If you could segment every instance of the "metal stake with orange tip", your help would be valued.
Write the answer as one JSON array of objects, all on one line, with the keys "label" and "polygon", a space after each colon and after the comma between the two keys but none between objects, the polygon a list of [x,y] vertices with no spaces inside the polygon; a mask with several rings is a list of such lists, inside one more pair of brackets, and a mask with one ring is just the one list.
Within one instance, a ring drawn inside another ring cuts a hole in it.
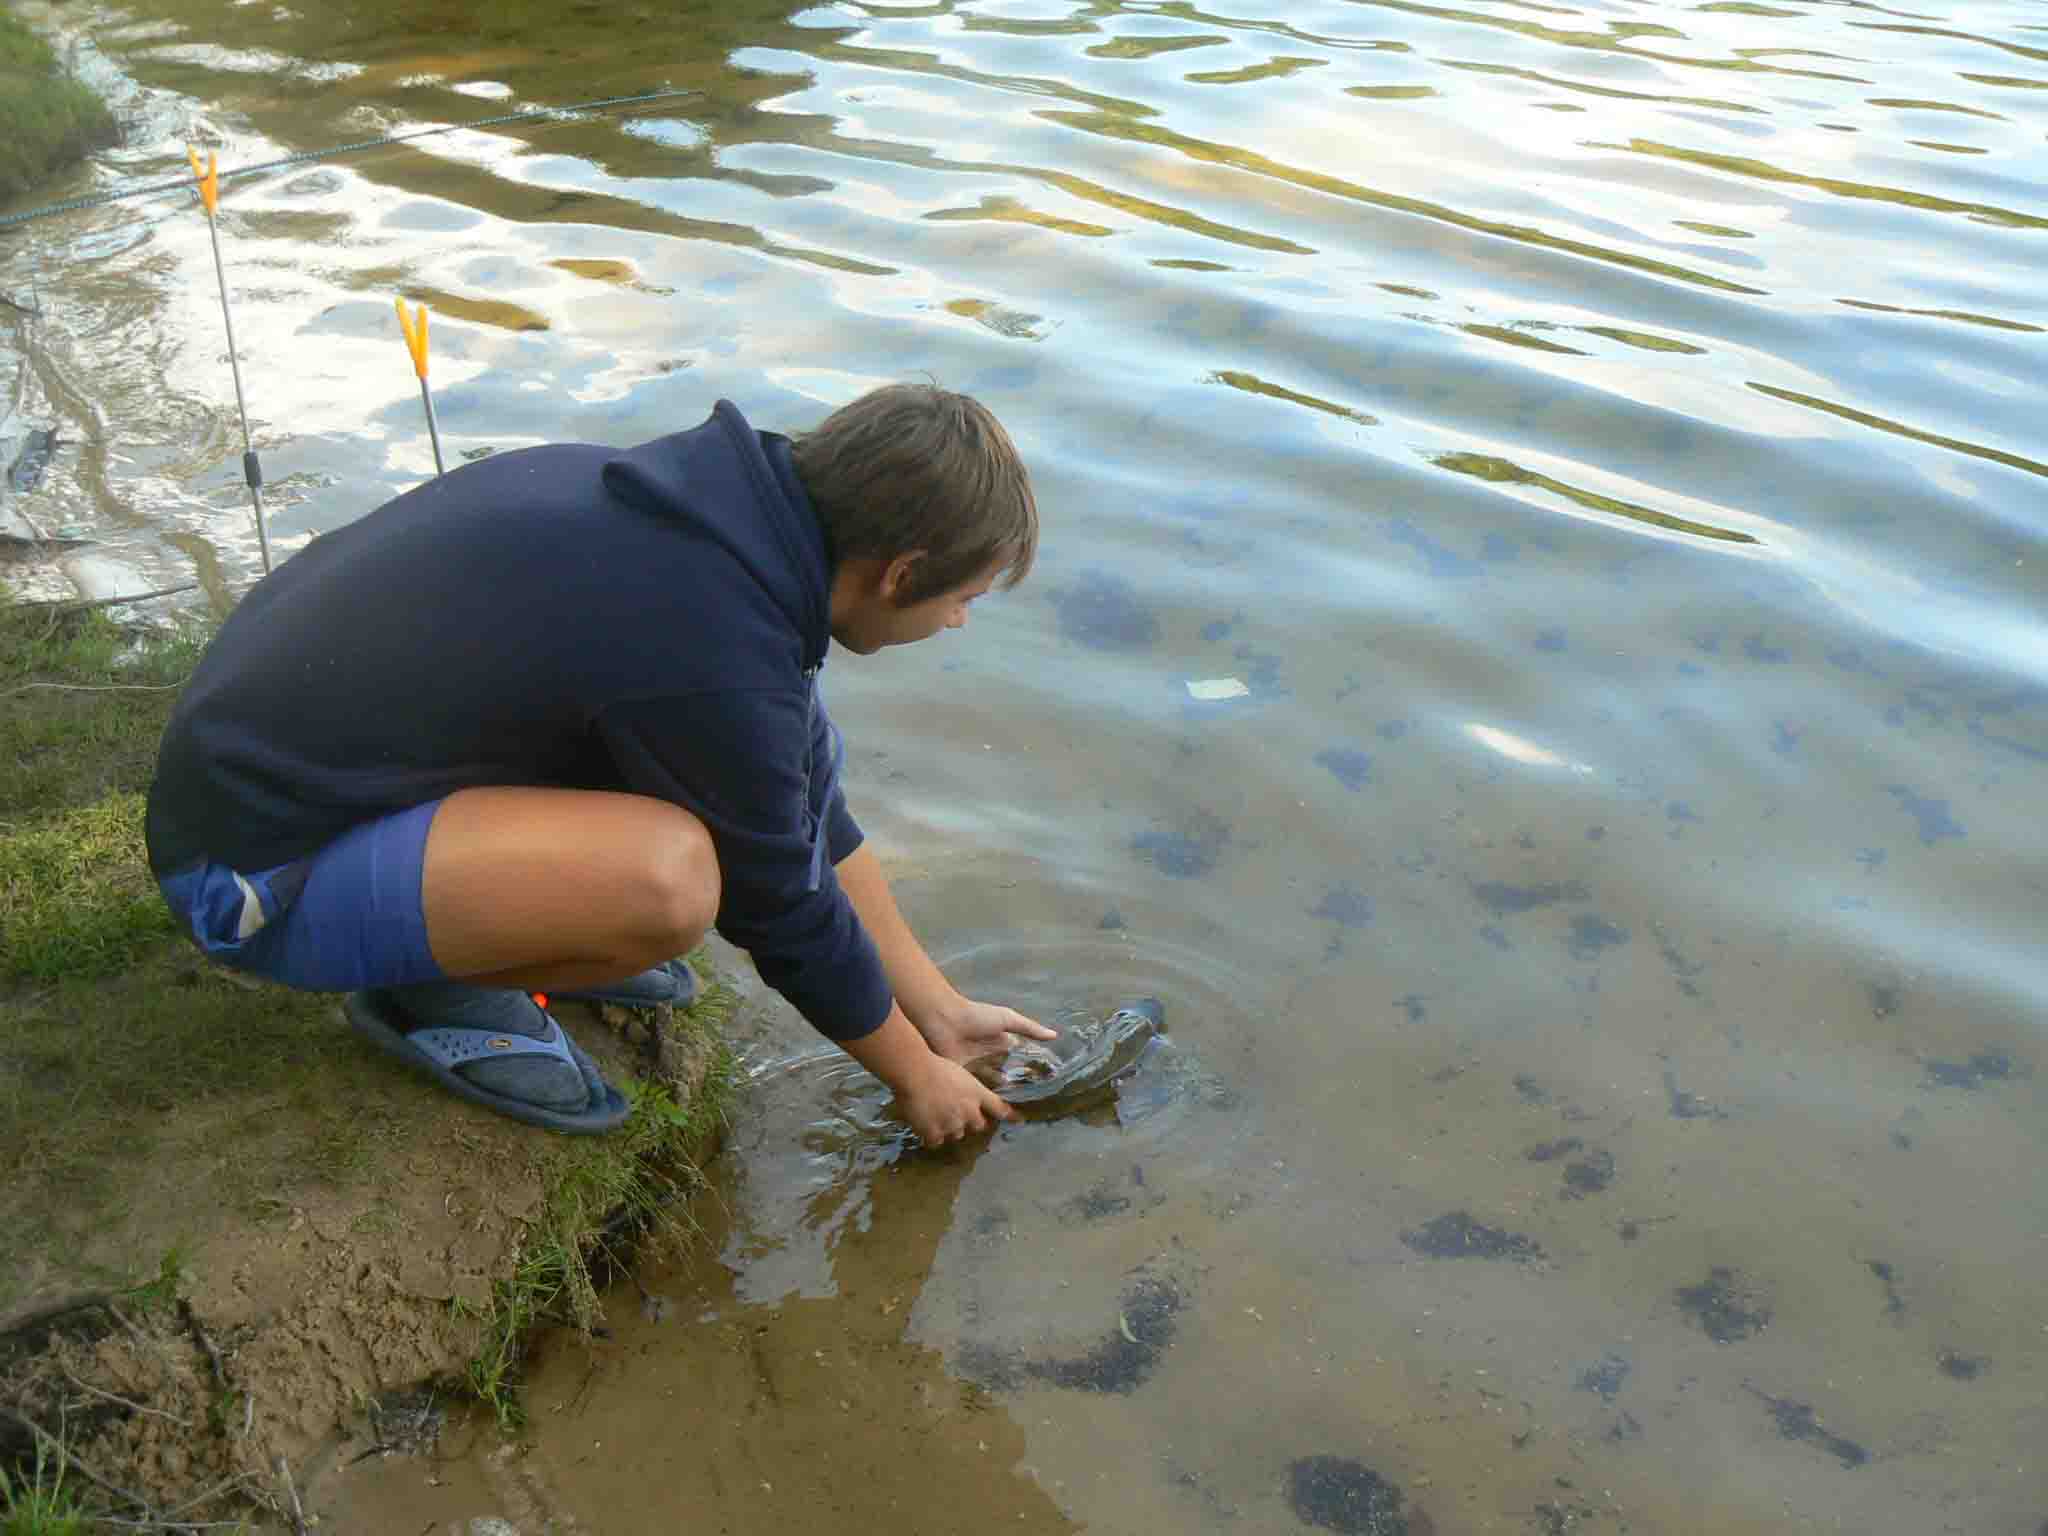
[{"label": "metal stake with orange tip", "polygon": [[398,316],[418,377],[438,474],[445,472],[437,422],[428,384],[428,313],[423,303],[418,306],[416,323],[408,315],[404,301],[401,297],[395,300]]},{"label": "metal stake with orange tip", "polygon": [[269,575],[271,565],[261,490],[262,478],[260,463],[252,445],[242,381],[239,367],[216,217],[218,198],[218,157],[210,150],[206,167],[202,171],[196,149],[188,147],[188,156],[208,218],[241,428],[244,441],[243,468],[252,498],[263,571]]}]

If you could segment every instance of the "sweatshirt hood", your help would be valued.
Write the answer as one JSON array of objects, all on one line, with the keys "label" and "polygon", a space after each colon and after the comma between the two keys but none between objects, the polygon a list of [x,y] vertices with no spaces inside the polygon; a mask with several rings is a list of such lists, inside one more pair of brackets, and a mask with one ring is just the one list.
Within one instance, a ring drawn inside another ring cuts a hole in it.
[{"label": "sweatshirt hood", "polygon": [[778,606],[804,640],[806,667],[821,665],[830,641],[830,568],[822,529],[790,456],[788,438],[755,430],[732,402],[721,398],[702,425],[639,445],[607,461],[601,474],[609,493],[652,514],[677,519],[701,529],[727,548]]}]

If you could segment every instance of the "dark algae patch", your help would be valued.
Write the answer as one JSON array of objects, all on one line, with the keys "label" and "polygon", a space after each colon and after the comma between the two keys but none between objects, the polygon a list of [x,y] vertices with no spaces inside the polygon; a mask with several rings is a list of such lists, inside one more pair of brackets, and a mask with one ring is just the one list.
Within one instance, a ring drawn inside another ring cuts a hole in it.
[{"label": "dark algae patch", "polygon": [[1595,914],[1581,914],[1573,919],[1566,946],[1573,958],[1582,962],[1593,960],[1604,950],[1626,944],[1630,936],[1628,931]]},{"label": "dark algae patch", "polygon": [[1669,1112],[1676,1119],[1726,1119],[1726,1114],[1709,1101],[1695,1094],[1681,1090],[1672,1071],[1667,1068],[1663,1074]]},{"label": "dark algae patch", "polygon": [[1309,909],[1309,915],[1334,921],[1346,928],[1355,929],[1365,927],[1371,922],[1374,910],[1371,898],[1348,883],[1341,883],[1330,888],[1315,907]]},{"label": "dark algae patch", "polygon": [[1847,1468],[1861,1467],[1870,1460],[1869,1453],[1864,1447],[1826,1429],[1810,1405],[1785,1398],[1773,1397],[1750,1386],[1749,1391],[1767,1405],[1781,1438],[1810,1443],[1834,1456]]},{"label": "dark algae patch", "polygon": [[1479,902],[1495,915],[1504,916],[1527,911],[1565,901],[1581,901],[1588,898],[1589,892],[1583,884],[1576,882],[1549,882],[1526,886],[1519,886],[1503,882],[1486,882],[1472,884],[1472,893]]},{"label": "dark algae patch", "polygon": [[1208,874],[1213,869],[1231,837],[1228,825],[1207,812],[1198,810],[1186,817],[1178,827],[1145,832],[1133,840],[1132,848],[1163,873],[1174,878],[1193,878]]},{"label": "dark algae patch", "polygon": [[1896,1316],[1904,1313],[1905,1305],[1897,1286],[1897,1273],[1892,1265],[1884,1261],[1869,1260],[1866,1265],[1884,1287],[1886,1298],[1886,1314]]},{"label": "dark algae patch", "polygon": [[1981,1089],[1987,1082],[2004,1081],[2016,1075],[2014,1062],[2006,1052],[1992,1051],[1975,1054],[1964,1064],[1929,1059],[1923,1063],[1926,1071],[1925,1084],[1930,1087],[1950,1087],[1970,1091]]},{"label": "dark algae patch", "polygon": [[1614,1354],[1607,1354],[1596,1364],[1581,1372],[1574,1383],[1578,1390],[1595,1393],[1605,1401],[1612,1403],[1631,1371],[1631,1365],[1626,1359]]},{"label": "dark algae patch", "polygon": [[1731,1343],[1750,1337],[1766,1329],[1771,1315],[1767,1306],[1750,1293],[1741,1276],[1731,1268],[1715,1266],[1703,1283],[1677,1289],[1675,1297],[1682,1311],[1717,1343]]},{"label": "dark algae patch", "polygon": [[1297,1458],[1288,1468],[1288,1503],[1303,1525],[1353,1536],[1425,1536],[1425,1523],[1419,1515],[1412,1520],[1401,1513],[1406,1498],[1394,1484],[1354,1458],[1327,1455]]},{"label": "dark algae patch", "polygon": [[1525,1236],[1479,1223],[1466,1212],[1456,1211],[1442,1215],[1419,1228],[1401,1232],[1401,1241],[1413,1251],[1431,1258],[1454,1258],[1473,1257],[1522,1261],[1536,1260],[1545,1257],[1541,1246]]},{"label": "dark algae patch", "polygon": [[1605,1191],[1612,1182],[1615,1171],[1615,1161],[1612,1155],[1604,1149],[1594,1148],[1582,1159],[1575,1160],[1567,1164],[1564,1171],[1564,1198],[1576,1199]]},{"label": "dark algae patch", "polygon": [[1534,1162],[1550,1162],[1569,1155],[1582,1149],[1583,1143],[1579,1138],[1573,1137],[1542,1143],[1529,1149],[1525,1155],[1528,1160]]},{"label": "dark algae patch", "polygon": [[1937,1358],[1938,1364],[1943,1373],[1952,1379],[1960,1381],[1974,1381],[1988,1371],[1991,1365],[1990,1357],[1983,1356],[1971,1356],[1945,1349],[1940,1351]]},{"label": "dark algae patch", "polygon": [[1922,797],[1904,785],[1888,785],[1884,787],[1916,821],[1923,844],[1931,846],[1943,838],[1963,838],[1966,830],[1950,816],[1948,801]]},{"label": "dark algae patch", "polygon": [[1332,747],[1317,754],[1314,761],[1326,769],[1349,791],[1357,792],[1371,781],[1371,756],[1365,752],[1349,748]]},{"label": "dark algae patch", "polygon": [[1185,1294],[1171,1279],[1140,1272],[1120,1295],[1116,1318],[1104,1338],[1082,1354],[1066,1358],[1026,1359],[1016,1352],[974,1342],[962,1349],[958,1364],[965,1377],[993,1389],[1013,1389],[1029,1378],[1072,1390],[1127,1395],[1150,1379],[1177,1330],[1177,1316],[1185,1303]]},{"label": "dark algae patch", "polygon": [[1161,631],[1157,615],[1128,581],[1109,572],[1086,571],[1071,588],[1054,589],[1048,594],[1056,609],[1060,628],[1066,637],[1090,649],[1117,651],[1145,650],[1156,642]]}]

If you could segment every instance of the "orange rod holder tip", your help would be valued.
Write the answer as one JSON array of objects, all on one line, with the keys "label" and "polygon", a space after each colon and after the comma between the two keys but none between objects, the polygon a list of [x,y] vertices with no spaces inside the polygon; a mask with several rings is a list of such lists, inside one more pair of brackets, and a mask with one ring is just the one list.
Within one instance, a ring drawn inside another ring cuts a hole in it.
[{"label": "orange rod holder tip", "polygon": [[419,383],[438,475],[446,471],[438,432],[438,425],[428,384],[428,312],[422,302],[417,308],[416,317],[409,316],[403,297],[395,299],[396,310]]},{"label": "orange rod holder tip", "polygon": [[218,174],[217,153],[210,151],[207,166],[202,170],[196,149],[188,145],[188,156],[199,191],[209,216],[216,212],[218,201]]},{"label": "orange rod holder tip", "polygon": [[218,172],[217,153],[209,151],[207,167],[202,171],[196,149],[188,145],[188,156],[206,212],[214,257],[238,410],[244,443],[243,468],[252,499],[263,572],[267,576],[272,569],[262,497],[262,470],[252,444],[232,320],[216,216],[218,197]]}]

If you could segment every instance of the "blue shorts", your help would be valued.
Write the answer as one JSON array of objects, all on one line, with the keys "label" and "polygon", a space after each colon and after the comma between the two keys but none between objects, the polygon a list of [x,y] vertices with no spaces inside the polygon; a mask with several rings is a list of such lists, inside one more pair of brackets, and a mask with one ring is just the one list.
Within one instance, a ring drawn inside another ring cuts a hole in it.
[{"label": "blue shorts", "polygon": [[205,864],[159,880],[166,902],[204,952],[226,965],[302,990],[341,992],[445,979],[429,948],[422,903],[424,849],[440,799],[355,827],[317,853],[287,865],[245,874],[218,863]]}]

